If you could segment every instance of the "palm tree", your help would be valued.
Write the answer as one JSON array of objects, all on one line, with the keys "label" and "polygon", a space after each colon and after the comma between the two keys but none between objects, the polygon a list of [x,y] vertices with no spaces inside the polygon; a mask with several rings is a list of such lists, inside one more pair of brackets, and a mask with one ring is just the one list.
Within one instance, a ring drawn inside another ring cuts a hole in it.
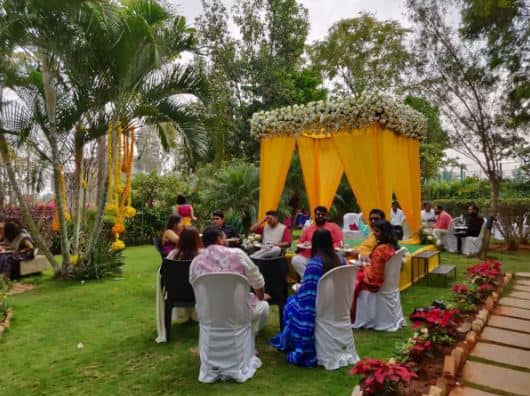
[{"label": "palm tree", "polygon": [[[100,150],[98,178],[102,187],[98,196],[97,214],[84,254],[89,255],[96,245],[100,232],[108,187],[106,183],[105,164],[106,142],[102,139],[110,122],[120,123],[124,126],[146,123],[155,125],[164,146],[173,144],[175,134],[181,134],[192,161],[205,152],[205,134],[201,123],[199,98],[205,95],[206,85],[191,67],[180,66],[175,62],[182,51],[194,49],[194,31],[186,26],[184,18],[171,14],[154,0],[134,0],[122,5],[109,1],[76,1],[66,7],[39,0],[6,1],[4,12],[0,12],[0,26],[4,21],[7,28],[0,32],[0,37],[10,37],[17,31],[18,39],[12,41],[11,49],[16,45],[25,49],[31,59],[22,65],[27,74],[4,79],[30,111],[35,133],[43,135],[51,153],[49,160],[53,171],[54,189],[59,216],[63,270],[68,270],[70,248],[61,194],[60,177],[62,164],[71,159],[82,159],[84,148],[88,143],[96,140]],[[74,253],[77,254],[80,223],[79,199],[75,199]],[[80,191],[80,169],[78,169],[76,188]],[[27,142],[36,137],[29,134],[25,137]],[[194,100],[181,100],[183,95]]]}]

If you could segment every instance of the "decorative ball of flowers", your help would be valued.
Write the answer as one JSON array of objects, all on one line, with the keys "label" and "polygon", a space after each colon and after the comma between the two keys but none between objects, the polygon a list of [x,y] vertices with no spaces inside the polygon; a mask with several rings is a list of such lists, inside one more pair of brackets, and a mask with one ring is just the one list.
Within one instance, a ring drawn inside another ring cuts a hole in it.
[{"label": "decorative ball of flowers", "polygon": [[111,248],[114,251],[119,251],[124,249],[126,245],[125,244],[122,240],[118,239],[117,239],[112,243]]},{"label": "decorative ball of flowers", "polygon": [[105,206],[105,210],[108,212],[114,212],[116,211],[116,207],[113,203],[109,203]]},{"label": "decorative ball of flowers", "polygon": [[133,218],[136,214],[136,210],[134,207],[130,206],[126,206],[125,209],[124,214],[126,218]]},{"label": "decorative ball of flowers", "polygon": [[125,228],[123,224],[119,223],[116,223],[112,228],[112,232],[115,234],[121,234],[125,232]]}]

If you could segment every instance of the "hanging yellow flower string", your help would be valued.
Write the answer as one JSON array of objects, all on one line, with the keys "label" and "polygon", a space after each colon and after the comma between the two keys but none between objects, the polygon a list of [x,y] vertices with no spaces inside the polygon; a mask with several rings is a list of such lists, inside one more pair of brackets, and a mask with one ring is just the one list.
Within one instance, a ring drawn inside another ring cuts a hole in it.
[{"label": "hanging yellow flower string", "polygon": [[107,135],[107,162],[108,184],[108,194],[107,203],[105,208],[107,212],[115,212],[115,207],[112,202],[112,198],[114,193],[113,174],[112,166],[113,162],[113,124],[112,121],[109,125]]},{"label": "hanging yellow flower string", "polygon": [[[110,172],[114,173],[114,187],[112,196],[116,210],[116,221],[112,229],[116,239],[112,245],[112,250],[120,250],[125,247],[125,243],[119,239],[120,234],[125,233],[125,228],[123,224],[123,218],[131,218],[136,214],[136,210],[131,205],[131,186],[132,163],[134,156],[134,128],[131,127],[124,131],[119,124],[117,130],[116,144],[117,148],[114,160],[110,162],[111,166]],[[125,173],[125,185],[123,188],[121,183],[122,177],[122,173]]]},{"label": "hanging yellow flower string", "polygon": [[[70,213],[67,208],[66,192],[65,183],[65,179],[63,167],[61,165],[60,170],[60,189],[59,193],[63,208],[65,220],[67,221],[71,221],[71,217]],[[52,231],[59,232],[60,228],[59,215],[58,209],[58,205],[56,202],[53,219],[51,227]]]}]

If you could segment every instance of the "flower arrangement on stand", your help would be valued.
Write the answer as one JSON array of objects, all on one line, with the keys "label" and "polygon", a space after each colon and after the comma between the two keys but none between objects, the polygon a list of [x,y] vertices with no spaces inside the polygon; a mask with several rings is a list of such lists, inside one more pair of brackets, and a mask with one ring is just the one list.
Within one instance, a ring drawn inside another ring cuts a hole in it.
[{"label": "flower arrangement on stand", "polygon": [[245,238],[243,238],[241,245],[242,248],[247,251],[255,247],[255,245],[261,241],[261,235],[257,234],[250,234]]}]

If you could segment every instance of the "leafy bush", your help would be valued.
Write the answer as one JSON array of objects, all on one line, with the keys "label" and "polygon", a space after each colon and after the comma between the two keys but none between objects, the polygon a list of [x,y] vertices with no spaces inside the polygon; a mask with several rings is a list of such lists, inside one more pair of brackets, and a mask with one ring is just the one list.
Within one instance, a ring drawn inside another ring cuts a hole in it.
[{"label": "leafy bush", "polygon": [[0,275],[0,322],[2,322],[6,318],[9,307],[8,301],[7,298],[7,294],[9,286],[7,282],[2,275],[1,277]]},{"label": "leafy bush", "polygon": [[[487,180],[479,179],[474,177],[470,177],[463,180],[455,180],[450,182],[444,181],[436,181],[425,184],[422,189],[423,198],[427,200],[449,199],[468,200],[472,200],[483,199],[491,195],[491,188],[490,184]],[[524,198],[530,196],[530,182],[519,182],[511,180],[505,180],[501,182],[500,198],[504,199],[517,198]]]},{"label": "leafy bush", "polygon": [[[54,210],[52,207],[42,204],[30,208],[31,215],[39,230],[44,240],[48,246],[52,246],[55,233],[51,229]],[[17,207],[12,207],[0,208],[0,219],[15,219],[19,221],[24,225],[21,209]]]},{"label": "leafy bush", "polygon": [[110,242],[101,240],[96,246],[96,247],[90,256],[85,258],[79,258],[75,266],[72,266],[71,275],[72,278],[78,280],[87,280],[100,279],[120,275],[122,272],[122,268],[124,261],[122,251],[112,251]]}]

